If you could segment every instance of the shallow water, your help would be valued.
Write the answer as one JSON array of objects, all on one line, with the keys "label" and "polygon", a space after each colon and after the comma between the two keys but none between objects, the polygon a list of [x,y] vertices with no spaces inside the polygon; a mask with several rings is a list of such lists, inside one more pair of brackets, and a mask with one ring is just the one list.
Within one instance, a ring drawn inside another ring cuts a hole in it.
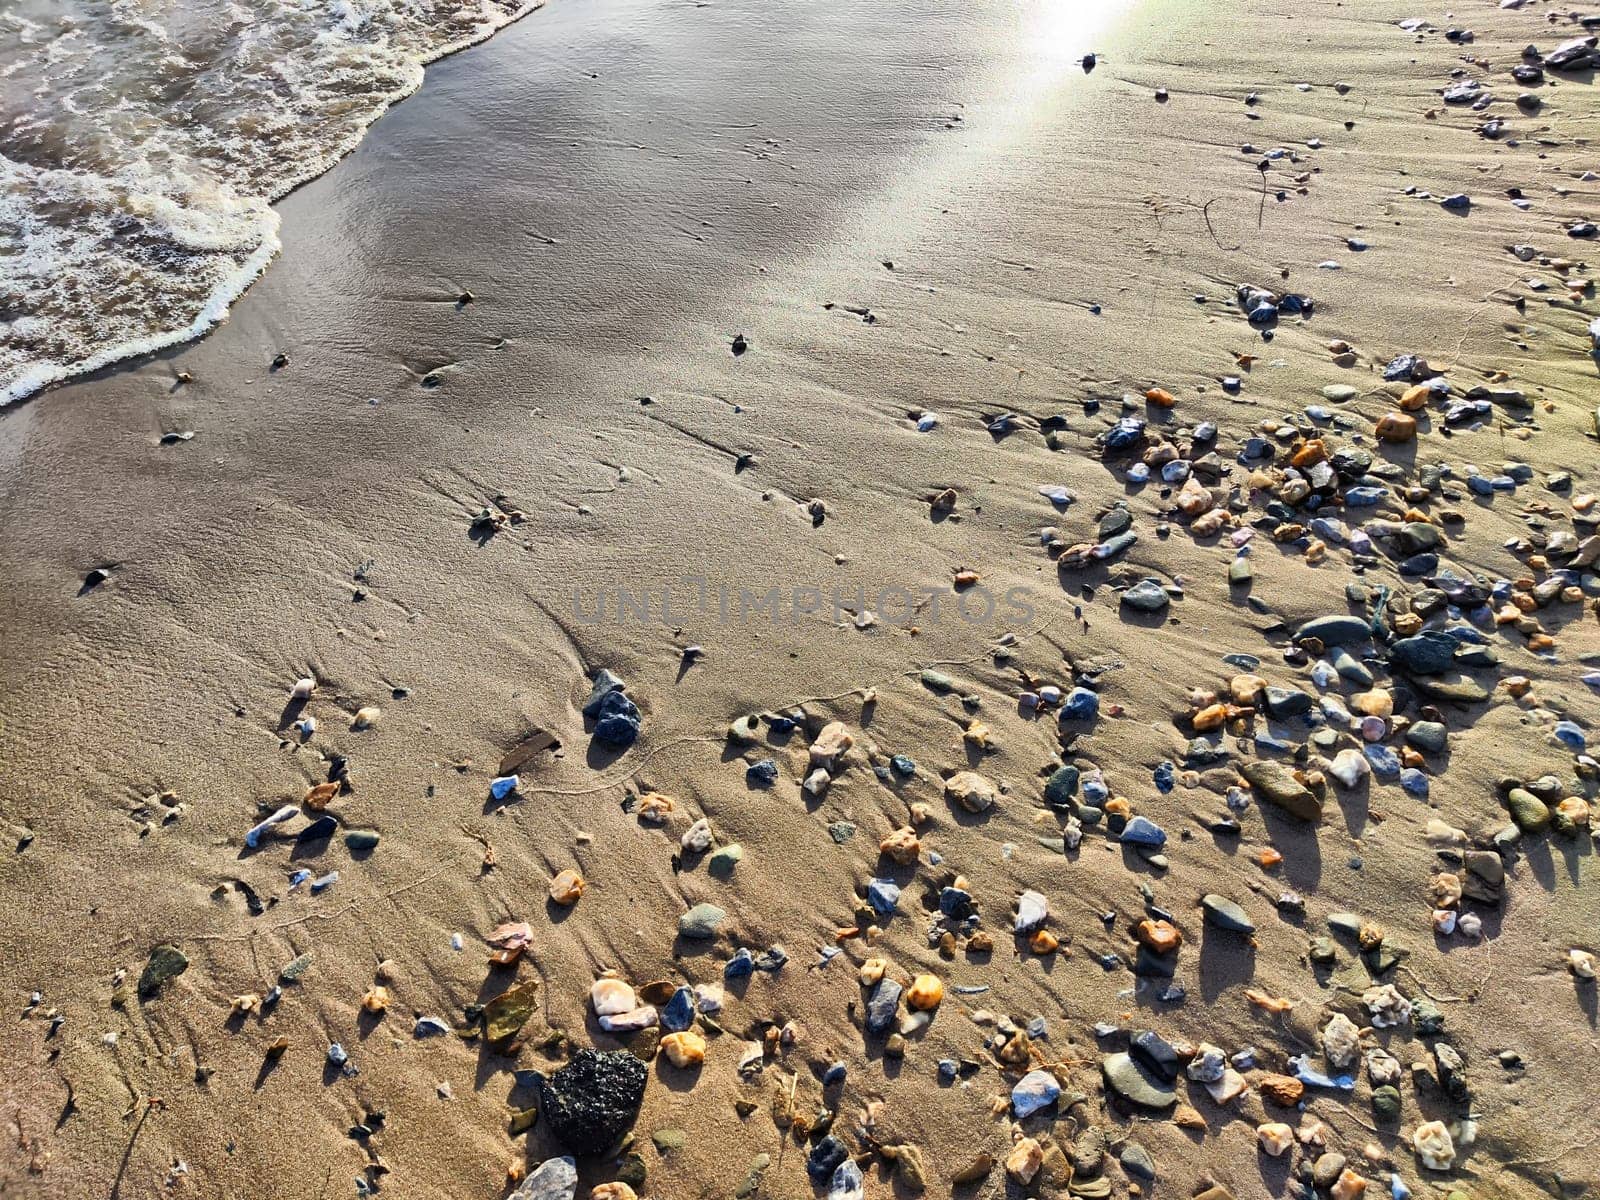
[{"label": "shallow water", "polygon": [[537,6],[538,0],[13,0],[0,10],[0,405],[14,401],[62,379],[189,338],[212,326],[278,251],[278,219],[270,204],[350,152],[374,118],[420,85],[425,63],[483,38]]}]

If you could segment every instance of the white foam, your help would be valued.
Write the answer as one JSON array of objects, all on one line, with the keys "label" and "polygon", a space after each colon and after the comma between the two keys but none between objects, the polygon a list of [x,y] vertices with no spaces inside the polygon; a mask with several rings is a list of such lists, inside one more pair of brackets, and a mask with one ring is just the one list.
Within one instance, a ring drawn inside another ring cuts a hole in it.
[{"label": "white foam", "polygon": [[478,42],[539,6],[511,0],[238,0],[111,0],[9,0],[0,17],[0,79],[5,81],[0,121],[0,310],[0,407],[62,380],[190,340],[214,327],[281,248],[273,202],[325,170],[356,146],[373,120],[422,84],[424,64]]}]

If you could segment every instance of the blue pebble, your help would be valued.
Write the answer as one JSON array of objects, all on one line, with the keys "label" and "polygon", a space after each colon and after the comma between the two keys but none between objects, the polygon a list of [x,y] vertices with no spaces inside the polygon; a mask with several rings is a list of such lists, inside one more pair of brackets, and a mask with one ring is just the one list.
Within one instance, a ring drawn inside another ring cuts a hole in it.
[{"label": "blue pebble", "polygon": [[1047,1107],[1059,1098],[1061,1090],[1060,1085],[1053,1075],[1041,1068],[1027,1073],[1013,1088],[1011,1094],[1011,1103],[1014,1116],[1024,1118]]},{"label": "blue pebble", "polygon": [[947,917],[963,917],[972,910],[972,895],[965,890],[951,886],[941,889],[939,904],[940,912]]},{"label": "blue pebble", "polygon": [[746,772],[747,782],[755,786],[767,787],[773,785],[777,781],[779,774],[779,768],[773,759],[763,759],[748,766]]},{"label": "blue pebble", "polygon": [[1129,819],[1121,834],[1121,841],[1154,848],[1159,848],[1167,842],[1167,836],[1160,826],[1146,817],[1139,815]]},{"label": "blue pebble", "polygon": [[1567,748],[1576,752],[1583,752],[1586,748],[1586,736],[1583,730],[1574,722],[1570,720],[1563,720],[1556,724],[1553,731],[1555,737]]},{"label": "blue pebble", "polygon": [[1397,566],[1401,575],[1414,578],[1431,574],[1437,570],[1439,562],[1438,555],[1430,552],[1424,552],[1406,558]]},{"label": "blue pebble", "polygon": [[1393,748],[1380,744],[1370,744],[1364,748],[1364,753],[1372,768],[1374,775],[1381,779],[1390,780],[1397,778],[1402,770],[1400,760]]},{"label": "blue pebble", "polygon": [[1100,703],[1099,696],[1094,692],[1084,687],[1075,687],[1063,700],[1059,720],[1091,720],[1098,716]]},{"label": "blue pebble", "polygon": [[849,1151],[845,1144],[832,1134],[828,1134],[814,1146],[806,1161],[806,1169],[811,1178],[819,1182],[830,1179],[838,1167],[849,1159]]},{"label": "blue pebble", "polygon": [[750,977],[755,971],[754,957],[748,948],[740,948],[724,966],[724,978],[730,980]]},{"label": "blue pebble", "polygon": [[1108,450],[1120,450],[1133,445],[1139,441],[1143,435],[1145,422],[1137,418],[1130,417],[1121,419],[1107,434],[1105,443]]},{"label": "blue pebble", "polygon": [[642,725],[642,716],[636,704],[620,690],[614,690],[606,693],[595,707],[594,714],[596,722],[594,730],[594,738],[613,747],[622,748],[632,745],[639,735]]},{"label": "blue pebble", "polygon": [[875,912],[881,915],[894,913],[897,909],[901,891],[900,887],[892,880],[885,878],[874,878],[867,885],[866,898]]},{"label": "blue pebble", "polygon": [[843,1083],[847,1075],[847,1065],[842,1062],[835,1062],[827,1068],[822,1077],[822,1086],[827,1087],[832,1087]]},{"label": "blue pebble", "polygon": [[1305,1056],[1293,1056],[1287,1062],[1297,1078],[1307,1085],[1345,1091],[1353,1091],[1355,1084],[1353,1078],[1347,1074],[1331,1076],[1318,1071],[1308,1065]]},{"label": "blue pebble", "polygon": [[861,1200],[864,1194],[864,1180],[860,1169],[853,1159],[847,1159],[834,1170],[829,1186],[828,1200]]},{"label": "blue pebble", "polygon": [[956,1079],[959,1071],[959,1065],[955,1059],[945,1058],[938,1061],[938,1075],[942,1082],[951,1083]]},{"label": "blue pebble", "polygon": [[661,1027],[669,1032],[679,1032],[691,1028],[695,1018],[696,1004],[694,992],[688,986],[680,986],[666,1005],[661,1009],[659,1017]]},{"label": "blue pebble", "polygon": [[1175,765],[1169,760],[1161,763],[1156,767],[1153,773],[1153,780],[1159,792],[1166,794],[1171,793],[1175,786]]},{"label": "blue pebble", "polygon": [[916,768],[915,762],[910,757],[903,754],[895,754],[890,761],[890,765],[894,771],[903,776],[910,776],[915,774]]},{"label": "blue pebble", "polygon": [[789,957],[785,949],[780,945],[774,945],[757,957],[754,962],[755,969],[770,973],[775,973],[782,969],[789,961]]},{"label": "blue pebble", "polygon": [[429,1016],[425,1016],[417,1019],[414,1026],[414,1037],[419,1038],[447,1035],[450,1031],[448,1025],[440,1019]]},{"label": "blue pebble", "polygon": [[348,1060],[348,1054],[340,1043],[334,1042],[327,1049],[327,1062],[336,1067],[343,1066]]},{"label": "blue pebble", "polygon": [[1406,792],[1424,800],[1429,795],[1430,783],[1428,776],[1418,768],[1406,768],[1400,772],[1399,780],[1402,787]]},{"label": "blue pebble", "polygon": [[1387,494],[1386,489],[1377,487],[1365,486],[1354,486],[1345,491],[1345,500],[1348,507],[1368,507],[1377,505],[1383,501]]},{"label": "blue pebble", "polygon": [[1048,1024],[1045,1018],[1041,1015],[1031,1019],[1026,1027],[1029,1037],[1035,1039],[1048,1039],[1049,1035]]}]

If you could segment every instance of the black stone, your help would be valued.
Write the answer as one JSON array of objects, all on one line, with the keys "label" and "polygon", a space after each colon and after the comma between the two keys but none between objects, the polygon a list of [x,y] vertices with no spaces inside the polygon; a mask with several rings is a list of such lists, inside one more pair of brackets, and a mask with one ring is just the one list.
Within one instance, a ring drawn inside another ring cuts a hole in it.
[{"label": "black stone", "polygon": [[1180,1064],[1178,1053],[1173,1047],[1153,1031],[1144,1031],[1131,1038],[1129,1052],[1133,1058],[1153,1074],[1169,1083],[1176,1081]]},{"label": "black stone", "polygon": [[644,1095],[647,1077],[647,1065],[627,1051],[602,1052],[582,1048],[569,1063],[542,1081],[542,1107],[547,1128],[566,1149],[578,1156],[598,1156],[613,1148],[635,1121]]}]

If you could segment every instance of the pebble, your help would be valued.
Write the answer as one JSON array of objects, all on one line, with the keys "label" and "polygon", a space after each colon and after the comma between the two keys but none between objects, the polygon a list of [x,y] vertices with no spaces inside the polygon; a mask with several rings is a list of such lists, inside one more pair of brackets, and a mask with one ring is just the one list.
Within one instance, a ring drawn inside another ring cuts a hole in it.
[{"label": "pebble", "polygon": [[628,1051],[602,1051],[586,1048],[578,1050],[567,1064],[541,1082],[541,1104],[545,1126],[555,1139],[575,1155],[586,1157],[600,1154],[611,1148],[632,1126],[643,1098],[648,1074],[645,1064]]},{"label": "pebble", "polygon": [[1141,612],[1154,613],[1164,609],[1170,604],[1170,596],[1156,579],[1145,579],[1124,591],[1121,597],[1121,604]]},{"label": "pebble", "polygon": [[1020,1120],[1054,1103],[1061,1093],[1060,1083],[1048,1071],[1036,1069],[1027,1073],[1012,1089],[1011,1100],[1013,1115]]},{"label": "pebble", "polygon": [[1102,1074],[1109,1090],[1133,1107],[1154,1111],[1167,1111],[1177,1103],[1177,1094],[1174,1085],[1149,1076],[1127,1053],[1118,1052],[1104,1056],[1101,1063]]},{"label": "pebble", "polygon": [[544,1160],[511,1194],[507,1200],[574,1200],[578,1184],[578,1176],[575,1159],[569,1156]]},{"label": "pebble", "polygon": [[680,936],[691,939],[703,940],[715,937],[720,926],[727,916],[725,910],[713,904],[702,903],[695,906],[680,916],[678,926]]},{"label": "pebble", "polygon": [[1239,934],[1249,935],[1254,933],[1256,927],[1242,908],[1236,903],[1216,894],[1207,894],[1202,898],[1201,905],[1206,923],[1220,929]]}]

